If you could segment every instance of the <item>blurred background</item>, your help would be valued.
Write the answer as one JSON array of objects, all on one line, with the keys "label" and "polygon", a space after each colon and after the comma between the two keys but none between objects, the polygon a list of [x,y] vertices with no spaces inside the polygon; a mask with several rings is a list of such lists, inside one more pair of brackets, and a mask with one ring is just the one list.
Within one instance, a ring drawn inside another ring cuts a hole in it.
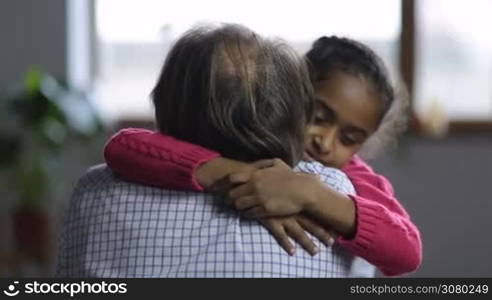
[{"label": "blurred background", "polygon": [[422,232],[424,244],[424,264],[410,277],[492,277],[492,239],[489,231],[492,227],[492,197],[488,188],[492,181],[492,36],[489,31],[492,26],[492,1],[486,0],[343,0],[287,2],[252,0],[247,1],[135,0],[1,0],[0,8],[0,277],[19,276],[49,276],[53,270],[57,236],[62,212],[76,181],[89,166],[103,162],[102,148],[107,138],[119,128],[133,126],[152,128],[152,108],[148,96],[172,41],[192,25],[204,21],[241,23],[263,35],[282,37],[303,54],[318,36],[336,34],[358,39],[368,44],[385,60],[395,81],[403,80],[410,92],[412,115],[409,131],[396,147],[369,162],[392,181],[398,196]]}]

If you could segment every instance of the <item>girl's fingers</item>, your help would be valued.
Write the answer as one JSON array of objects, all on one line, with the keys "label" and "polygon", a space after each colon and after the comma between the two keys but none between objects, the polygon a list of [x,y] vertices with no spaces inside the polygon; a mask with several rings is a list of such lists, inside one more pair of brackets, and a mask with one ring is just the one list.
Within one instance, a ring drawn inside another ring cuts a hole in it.
[{"label": "girl's fingers", "polygon": [[321,241],[327,246],[332,246],[334,243],[334,234],[333,234],[323,227],[317,223],[313,221],[307,217],[303,216],[297,216],[296,218],[298,222],[303,229],[311,234],[317,238]]},{"label": "girl's fingers", "polygon": [[261,169],[271,167],[273,166],[275,162],[274,159],[263,159],[265,160],[261,160],[253,162],[251,165],[259,169]]},{"label": "girl's fingers", "polygon": [[246,217],[251,218],[257,219],[259,218],[268,217],[267,213],[264,211],[263,207],[259,206],[255,206],[245,211],[244,214]]},{"label": "girl's fingers", "polygon": [[233,173],[227,176],[228,183],[232,184],[233,185],[239,184],[243,184],[249,181],[251,177],[251,172],[239,172],[237,173]]},{"label": "girl's fingers", "polygon": [[254,189],[252,184],[248,183],[247,183],[240,185],[231,189],[227,194],[227,197],[231,199],[236,199],[247,196],[253,194]]},{"label": "girl's fingers", "polygon": [[276,159],[273,159],[273,166],[278,167],[276,168],[290,169],[288,170],[292,169],[282,160],[278,158],[274,158]]},{"label": "girl's fingers", "polygon": [[284,223],[286,233],[295,240],[307,251],[312,255],[316,255],[319,251],[319,249],[315,244],[309,237],[301,226],[294,220],[292,222]]},{"label": "girl's fingers", "polygon": [[257,197],[253,196],[246,196],[235,200],[234,203],[234,207],[238,210],[245,210],[253,207],[258,205],[259,202]]},{"label": "girl's fingers", "polygon": [[214,183],[212,185],[209,189],[210,191],[221,194],[222,195],[224,194],[230,189],[231,185],[227,176],[218,180]]},{"label": "girl's fingers", "polygon": [[295,246],[291,243],[289,238],[284,228],[281,224],[280,222],[271,219],[265,218],[267,219],[261,219],[260,222],[266,227],[276,240],[283,249],[291,256],[295,254]]}]

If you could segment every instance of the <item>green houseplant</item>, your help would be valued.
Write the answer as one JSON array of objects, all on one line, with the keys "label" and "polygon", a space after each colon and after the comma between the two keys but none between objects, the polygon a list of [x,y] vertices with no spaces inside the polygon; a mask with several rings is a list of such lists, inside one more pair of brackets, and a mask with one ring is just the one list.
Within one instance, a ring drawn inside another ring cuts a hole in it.
[{"label": "green houseplant", "polygon": [[42,261],[49,261],[51,237],[49,217],[46,211],[50,199],[53,195],[53,184],[52,175],[61,170],[60,157],[67,143],[76,140],[80,142],[88,141],[103,132],[103,124],[84,93],[71,89],[54,78],[34,68],[26,74],[25,81],[22,88],[14,93],[4,97],[0,102],[0,169],[7,173],[8,187],[14,192],[18,200],[13,213],[14,232],[18,248],[18,252]]}]

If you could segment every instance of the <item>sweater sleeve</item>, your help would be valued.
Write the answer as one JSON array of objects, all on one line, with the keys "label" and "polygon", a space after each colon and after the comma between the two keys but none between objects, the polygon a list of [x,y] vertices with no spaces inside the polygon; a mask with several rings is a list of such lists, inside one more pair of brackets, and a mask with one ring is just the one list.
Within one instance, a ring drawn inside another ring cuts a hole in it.
[{"label": "sweater sleeve", "polygon": [[169,136],[148,130],[142,129],[127,128],[119,131],[107,143],[104,150],[104,156],[107,164],[111,170],[119,175],[126,180],[167,188],[185,190],[195,190],[202,191],[203,189],[196,180],[194,174],[197,168],[202,164],[219,156],[218,153],[207,149],[200,146],[177,140]]},{"label": "sweater sleeve", "polygon": [[350,163],[343,168],[351,180],[357,192],[357,196],[350,196],[356,205],[356,218],[357,222],[356,233],[352,239],[338,238],[337,242],[346,249],[375,265],[387,276],[395,276],[414,271],[418,268],[422,260],[422,244],[419,230],[410,219],[409,215],[395,197],[391,184],[382,176],[375,173],[369,166],[356,156]]}]

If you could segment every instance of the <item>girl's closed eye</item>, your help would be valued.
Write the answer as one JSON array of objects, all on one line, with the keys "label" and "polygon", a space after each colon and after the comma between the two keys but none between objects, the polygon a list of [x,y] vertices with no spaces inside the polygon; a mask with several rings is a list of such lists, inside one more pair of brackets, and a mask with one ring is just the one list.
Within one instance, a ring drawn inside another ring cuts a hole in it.
[{"label": "girl's closed eye", "polygon": [[353,136],[345,134],[342,134],[340,138],[341,143],[346,146],[350,146],[358,144],[358,142]]},{"label": "girl's closed eye", "polygon": [[349,146],[360,145],[364,143],[366,139],[367,134],[361,132],[349,130],[345,130],[347,131],[342,131],[340,138],[341,143],[346,146]]}]

